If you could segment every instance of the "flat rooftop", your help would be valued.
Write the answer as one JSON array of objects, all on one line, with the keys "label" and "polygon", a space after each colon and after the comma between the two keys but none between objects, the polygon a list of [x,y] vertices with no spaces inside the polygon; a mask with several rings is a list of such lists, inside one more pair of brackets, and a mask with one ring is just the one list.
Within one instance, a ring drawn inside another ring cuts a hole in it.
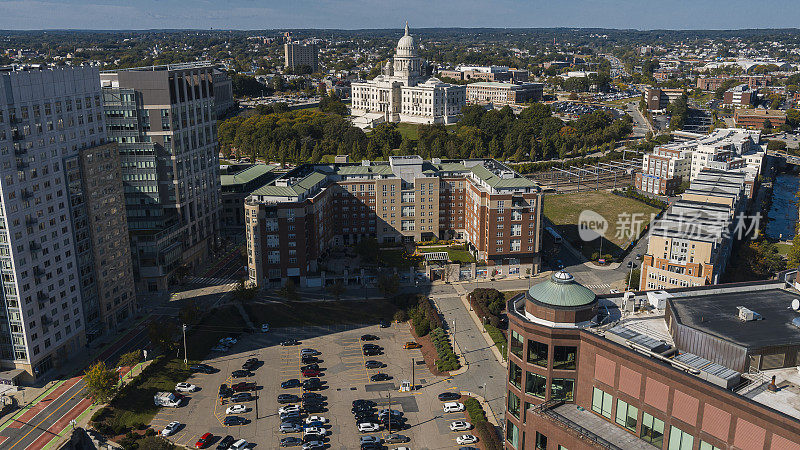
[{"label": "flat rooftop", "polygon": [[[800,315],[791,309],[792,300],[800,297],[796,292],[777,288],[764,290],[744,290],[737,292],[713,293],[668,298],[668,304],[672,307],[676,320],[681,324],[747,348],[757,348],[800,343],[800,329],[791,324],[792,320]],[[739,320],[737,306],[743,306],[761,315],[762,320],[746,321]]]},{"label": "flat rooftop", "polygon": [[[764,371],[764,381],[754,389],[744,394],[745,397],[796,418],[800,419],[800,373],[796,367],[786,368]],[[766,389],[773,374],[776,378],[777,391],[771,391]]]}]

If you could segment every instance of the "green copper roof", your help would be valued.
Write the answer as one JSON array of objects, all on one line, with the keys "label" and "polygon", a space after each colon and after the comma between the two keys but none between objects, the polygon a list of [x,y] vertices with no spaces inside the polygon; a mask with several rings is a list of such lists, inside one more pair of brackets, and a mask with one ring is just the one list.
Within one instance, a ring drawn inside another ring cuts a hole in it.
[{"label": "green copper roof", "polygon": [[257,178],[272,171],[279,166],[274,165],[257,164],[244,170],[232,175],[221,175],[220,178],[222,186],[227,186],[239,184],[245,184],[252,181]]},{"label": "green copper roof", "polygon": [[576,282],[571,274],[564,271],[560,271],[553,274],[549,280],[537,284],[531,287],[528,292],[531,297],[539,302],[549,305],[560,307],[578,307],[587,305],[593,302],[597,296],[589,289]]},{"label": "green copper roof", "polygon": [[289,186],[278,186],[271,184],[259,188],[252,192],[252,195],[264,196],[297,197],[303,195],[327,178],[326,175],[320,172],[312,172],[311,174]]},{"label": "green copper roof", "polygon": [[503,178],[499,177],[482,165],[478,164],[471,169],[474,174],[484,181],[491,187],[496,189],[526,187],[536,187],[536,183],[529,179],[523,177]]}]

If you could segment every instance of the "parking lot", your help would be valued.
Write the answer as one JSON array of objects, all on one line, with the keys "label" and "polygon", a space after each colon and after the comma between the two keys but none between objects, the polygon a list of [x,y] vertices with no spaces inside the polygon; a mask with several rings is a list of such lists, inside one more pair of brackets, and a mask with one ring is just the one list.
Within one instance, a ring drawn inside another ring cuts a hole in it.
[{"label": "parking lot", "polygon": [[[177,444],[193,447],[198,438],[208,431],[215,435],[209,448],[215,448],[220,439],[227,435],[248,440],[251,448],[277,448],[281,438],[291,436],[302,437],[302,433],[280,433],[278,394],[303,395],[300,387],[281,389],[281,382],[291,379],[305,380],[301,372],[301,349],[312,348],[319,352],[321,390],[315,391],[323,396],[322,411],[314,414],[326,417],[325,447],[335,449],[359,448],[359,436],[372,435],[384,438],[390,433],[385,429],[372,433],[359,433],[351,408],[355,399],[374,401],[378,410],[389,407],[402,413],[403,429],[390,431],[410,438],[409,442],[388,445],[384,448],[408,447],[414,449],[458,448],[454,438],[467,432],[451,432],[448,427],[451,421],[464,419],[464,413],[444,413],[437,395],[442,392],[459,392],[449,378],[432,376],[424,364],[413,364],[413,382],[419,388],[410,392],[399,392],[400,381],[412,379],[412,361],[422,361],[420,350],[403,349],[404,343],[413,340],[406,324],[393,324],[387,327],[344,325],[277,329],[267,333],[241,334],[236,344],[225,354],[216,353],[204,362],[220,371],[210,374],[196,373],[187,381],[199,387],[199,391],[184,394],[189,398],[180,408],[163,408],[152,421],[153,428],[159,430],[172,420],[186,424],[168,439]],[[247,419],[248,423],[236,426],[225,426],[226,409],[233,404],[229,399],[218,399],[220,383],[230,385],[248,381],[256,382],[255,400],[238,403],[247,406],[247,411],[236,415]],[[250,358],[256,358],[263,363],[247,377],[232,379],[231,374]],[[373,343],[383,348],[381,355],[363,356],[362,349],[363,343]],[[383,362],[383,367],[371,369],[364,367],[367,359]],[[391,376],[388,380],[371,382],[370,377],[379,372]],[[374,334],[379,340],[365,342],[359,340],[363,334]],[[300,340],[298,345],[280,346],[281,342],[288,339]]]}]

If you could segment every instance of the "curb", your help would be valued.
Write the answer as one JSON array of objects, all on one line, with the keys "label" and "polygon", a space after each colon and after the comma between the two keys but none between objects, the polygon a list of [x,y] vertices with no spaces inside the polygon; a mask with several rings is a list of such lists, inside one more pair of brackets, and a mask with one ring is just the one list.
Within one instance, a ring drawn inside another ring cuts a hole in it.
[{"label": "curb", "polygon": [[499,363],[505,368],[508,368],[507,363],[498,349],[485,330],[480,320],[472,309],[465,295],[459,297],[470,316],[480,332],[481,335],[489,347],[491,348],[492,352]]},{"label": "curb", "polygon": [[493,411],[489,406],[484,397],[480,396],[469,391],[460,391],[461,395],[467,396],[477,399],[484,411],[487,415],[487,419],[490,423],[496,427],[500,426],[495,415]]}]

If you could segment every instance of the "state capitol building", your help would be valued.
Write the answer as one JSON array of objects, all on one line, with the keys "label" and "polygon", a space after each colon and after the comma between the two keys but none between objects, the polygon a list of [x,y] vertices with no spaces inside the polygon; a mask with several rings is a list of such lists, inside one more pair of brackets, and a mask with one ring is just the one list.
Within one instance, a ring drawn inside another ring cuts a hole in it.
[{"label": "state capitol building", "polygon": [[382,70],[382,74],[373,79],[352,83],[352,102],[351,111],[354,125],[364,128],[369,128],[383,122],[400,122],[424,124],[451,124],[457,122],[466,101],[466,87],[445,83],[434,77],[425,77],[422,73],[422,60],[418,55],[415,40],[409,33],[407,22],[404,35],[398,42],[394,57],[386,63]]}]

